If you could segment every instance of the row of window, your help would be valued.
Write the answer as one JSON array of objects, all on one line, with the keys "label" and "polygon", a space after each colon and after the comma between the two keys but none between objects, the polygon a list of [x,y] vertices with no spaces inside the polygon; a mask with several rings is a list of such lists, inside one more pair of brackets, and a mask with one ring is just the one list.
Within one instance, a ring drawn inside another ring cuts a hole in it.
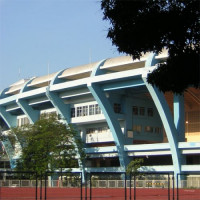
[{"label": "row of window", "polygon": [[109,129],[107,126],[106,127],[102,127],[92,128],[87,128],[86,130],[86,134],[100,133],[107,132]]},{"label": "row of window", "polygon": [[133,106],[132,111],[133,115],[147,116],[146,115],[149,117],[153,117],[154,113],[153,112],[153,108],[147,108],[143,107]]},{"label": "row of window", "polygon": [[113,108],[115,113],[121,113],[121,104],[117,103],[114,103]]},{"label": "row of window", "polygon": [[30,122],[28,118],[26,117],[21,118],[17,119],[17,126],[22,126],[28,124],[30,124]]},{"label": "row of window", "polygon": [[72,119],[74,117],[79,117],[91,115],[101,114],[102,112],[98,104],[93,104],[95,105],[90,105],[82,106],[74,108],[71,108],[71,115]]},{"label": "row of window", "polygon": [[[30,119],[29,121],[28,117],[21,117],[23,118],[18,118],[17,121],[17,126],[22,126],[28,124],[30,124]],[[51,116],[49,115],[57,115],[58,116],[56,112],[57,111],[52,111],[54,112],[46,112],[41,114],[40,117],[41,119],[41,115],[42,116],[47,119]]]},{"label": "row of window", "polygon": [[53,112],[45,112],[40,115],[40,120],[42,116],[43,118],[47,119],[51,116],[55,116],[54,115],[58,118],[59,118],[59,116],[56,111],[51,111]]},{"label": "row of window", "polygon": [[[161,133],[162,132],[162,128],[159,127],[145,126],[144,129],[145,132],[152,133]],[[138,133],[142,132],[142,125],[133,125],[133,130],[134,132],[138,132]]]}]

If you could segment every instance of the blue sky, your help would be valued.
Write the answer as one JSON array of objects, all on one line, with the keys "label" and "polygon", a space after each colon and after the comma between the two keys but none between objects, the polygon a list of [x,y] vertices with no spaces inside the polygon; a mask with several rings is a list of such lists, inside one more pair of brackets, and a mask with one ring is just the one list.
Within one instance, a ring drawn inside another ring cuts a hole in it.
[{"label": "blue sky", "polygon": [[107,32],[109,25],[105,20],[102,20],[103,16],[100,6],[100,0],[16,0],[0,0],[0,90],[21,79],[26,78],[30,78],[34,76],[40,76],[55,72],[65,68],[77,66],[101,60],[105,58],[120,56],[116,48],[112,44],[110,40],[106,38]]}]

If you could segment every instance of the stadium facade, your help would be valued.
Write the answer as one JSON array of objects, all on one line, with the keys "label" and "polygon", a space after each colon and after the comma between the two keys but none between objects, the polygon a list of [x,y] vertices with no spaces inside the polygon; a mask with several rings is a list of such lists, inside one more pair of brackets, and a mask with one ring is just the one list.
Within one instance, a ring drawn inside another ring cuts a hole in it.
[{"label": "stadium facade", "polygon": [[2,149],[6,154],[12,169],[14,161],[18,158],[20,147],[12,146],[7,133],[11,127],[21,126],[27,123],[33,123],[38,120],[41,114],[55,112],[62,116],[67,124],[72,123],[78,130],[85,145],[85,151],[87,155],[85,170],[93,172],[124,172],[128,163],[135,158],[144,158],[144,162],[141,170],[147,171],[183,173],[200,172],[200,90],[191,87],[181,95],[169,93],[162,94],[157,88],[153,87],[147,83],[147,76],[152,70],[156,68],[158,63],[166,61],[168,52],[164,51],[158,55],[151,53],[146,54],[139,60],[135,60],[130,56],[125,56],[108,59],[86,65],[65,69],[56,73],[20,81],[3,90],[0,94],[0,131],[3,136],[2,143]]}]

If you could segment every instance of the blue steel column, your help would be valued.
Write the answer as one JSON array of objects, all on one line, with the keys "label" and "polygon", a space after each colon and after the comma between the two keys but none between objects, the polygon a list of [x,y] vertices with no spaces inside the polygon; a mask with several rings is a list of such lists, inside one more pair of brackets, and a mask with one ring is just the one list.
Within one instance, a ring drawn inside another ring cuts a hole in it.
[{"label": "blue steel column", "polygon": [[15,167],[15,159],[13,159],[14,155],[14,150],[11,144],[9,139],[7,139],[9,138],[5,136],[4,138],[3,136],[3,141],[1,141],[3,145],[5,150],[10,162],[10,167],[13,168]]},{"label": "blue steel column", "polygon": [[184,142],[185,140],[185,120],[184,103],[184,96],[182,95],[174,95],[174,121],[178,134],[179,143],[180,142]]},{"label": "blue steel column", "polygon": [[[97,84],[91,83],[89,83],[87,84],[88,88],[97,102],[101,109],[105,117],[112,134],[116,145],[119,157],[120,165],[122,169],[120,170],[125,171],[126,169],[126,167],[130,161],[127,154],[124,150],[125,140],[124,134],[123,134],[118,120],[115,113],[114,112],[113,108],[110,103],[105,94],[102,90],[100,86]],[[101,62],[100,62],[93,71],[91,75],[91,77],[93,77],[99,74],[101,74],[100,70],[100,66],[101,66],[104,64],[105,60]]]},{"label": "blue steel column", "polygon": [[[71,113],[70,109],[70,105],[64,103],[63,101],[56,92],[54,92],[50,91],[50,87],[57,81],[57,77],[63,72],[61,71],[57,73],[51,81],[49,88],[47,86],[46,95],[58,112],[66,124],[67,125],[71,123],[71,117],[70,113]],[[83,164],[80,159],[80,155],[78,153],[78,159],[79,167],[81,168],[83,176],[83,181],[85,180],[84,175],[84,168]]]},{"label": "blue steel column", "polygon": [[[40,111],[36,110],[35,110],[28,104],[27,100],[21,98],[17,98],[16,102],[22,110],[27,117],[28,117],[31,124],[35,123],[39,118],[40,116]],[[27,87],[27,86],[32,80],[31,78],[22,88],[20,91],[20,94],[24,92]]]},{"label": "blue steel column", "polygon": [[[174,120],[175,126],[177,130],[177,138],[178,142],[185,142],[185,118],[184,101],[184,96],[182,95],[174,94],[174,105],[173,103],[174,111]],[[182,165],[186,164],[186,156],[182,154],[180,154],[180,161],[179,161]]]},{"label": "blue steel column", "polygon": [[[13,115],[6,111],[6,105],[5,105],[6,103],[11,101],[15,101],[15,97],[10,98],[12,99],[9,98],[2,103],[2,105],[0,105],[0,113],[1,117],[2,117],[9,128],[14,127],[18,126],[17,125],[17,117]],[[1,99],[5,98],[5,100],[7,96],[5,95],[6,89],[4,89],[4,90],[0,92],[0,99]]]},{"label": "blue steel column", "polygon": [[[171,150],[173,163],[174,167],[174,171],[175,175],[181,172],[181,153],[179,149],[178,148],[178,135],[177,130],[174,123],[170,110],[163,93],[162,93],[157,89],[159,88],[154,87],[147,82],[147,76],[148,72],[146,71],[142,76],[144,82],[151,95],[153,100],[154,100],[155,106],[156,106],[164,126],[166,132],[170,147]],[[146,68],[154,65],[155,63],[155,54],[151,54],[146,62],[145,66]]]},{"label": "blue steel column", "polygon": [[[13,115],[6,111],[6,106],[2,105],[0,105],[0,114],[3,119],[9,128],[16,127],[17,125],[17,117]],[[2,142],[9,159],[11,168],[14,168],[15,167],[14,150],[8,137],[6,136],[4,136],[4,138]],[[1,92],[0,96],[3,96],[4,94],[5,93]]]},{"label": "blue steel column", "polygon": [[9,128],[14,127],[18,126],[17,125],[17,117],[13,115],[6,111],[6,108],[4,106],[0,106],[0,114],[1,116],[4,120],[8,126]]},{"label": "blue steel column", "polygon": [[46,95],[47,97],[56,109],[61,116],[65,121],[65,122],[67,125],[71,122],[70,111],[70,105],[65,104],[63,101],[56,92],[54,92],[50,91],[51,84],[52,85],[53,85],[57,79],[57,77],[63,72],[61,71],[57,73],[51,81],[49,87],[47,87],[46,91]]},{"label": "blue steel column", "polygon": [[[11,168],[14,168],[15,166],[15,159],[13,158],[14,156],[14,150],[8,137],[4,135],[2,143],[8,156],[10,163]],[[0,114],[3,119],[8,126],[9,128],[14,127],[16,126],[16,122],[17,120],[16,116],[14,116],[7,112],[6,111],[5,107],[1,106],[0,107]],[[2,136],[2,131],[1,134]]]}]

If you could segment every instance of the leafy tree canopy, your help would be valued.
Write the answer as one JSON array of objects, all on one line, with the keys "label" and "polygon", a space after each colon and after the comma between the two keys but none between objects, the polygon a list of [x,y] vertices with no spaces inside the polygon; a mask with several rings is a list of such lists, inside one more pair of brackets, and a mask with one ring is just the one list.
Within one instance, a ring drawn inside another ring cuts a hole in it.
[{"label": "leafy tree canopy", "polygon": [[117,46],[118,51],[131,55],[135,58],[140,58],[143,53],[149,52],[160,53],[165,47],[168,51],[169,57],[165,63],[159,64],[157,69],[152,72],[148,77],[148,82],[157,86],[162,92],[171,91],[177,93],[182,93],[190,86],[198,88],[200,87],[200,59],[199,55],[200,23],[199,24],[200,16],[200,0],[116,0],[102,0],[101,5],[104,15],[104,19],[110,21],[110,26],[107,37],[111,39],[113,45]]},{"label": "leafy tree canopy", "polygon": [[126,169],[126,172],[127,174],[136,175],[138,174],[138,170],[141,166],[144,161],[145,160],[141,158],[137,158],[133,160],[128,164],[128,165]]},{"label": "leafy tree canopy", "polygon": [[[78,167],[77,156],[78,150],[81,155],[82,161],[84,158],[84,153],[82,149],[82,143],[78,136],[76,131],[71,126],[67,126],[63,123],[61,121],[57,120],[57,116],[52,114],[48,118],[44,115],[34,124],[30,124],[12,129],[12,133],[16,134],[18,141],[22,147],[22,153],[20,159],[17,161],[16,170],[33,171],[44,174],[45,170],[53,170],[63,168],[67,168]],[[74,142],[76,142],[76,147]]]}]

